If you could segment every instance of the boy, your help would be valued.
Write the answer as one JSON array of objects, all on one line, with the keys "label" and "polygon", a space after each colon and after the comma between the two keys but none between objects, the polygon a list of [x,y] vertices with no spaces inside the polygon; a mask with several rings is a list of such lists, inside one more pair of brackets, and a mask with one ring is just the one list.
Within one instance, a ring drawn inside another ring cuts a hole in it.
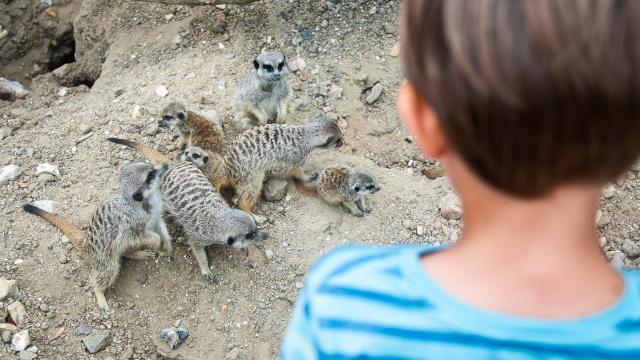
[{"label": "boy", "polygon": [[310,272],[295,309],[280,353],[282,359],[587,359],[599,358],[640,359],[640,274],[611,268],[598,244],[598,234],[594,221],[602,186],[623,174],[640,155],[640,24],[640,2],[619,0],[405,0],[403,20],[403,59],[407,80],[398,98],[398,111],[426,155],[440,160],[462,200],[465,214],[463,233],[455,244],[447,248],[409,247],[378,248],[355,246],[336,249],[319,261]]}]

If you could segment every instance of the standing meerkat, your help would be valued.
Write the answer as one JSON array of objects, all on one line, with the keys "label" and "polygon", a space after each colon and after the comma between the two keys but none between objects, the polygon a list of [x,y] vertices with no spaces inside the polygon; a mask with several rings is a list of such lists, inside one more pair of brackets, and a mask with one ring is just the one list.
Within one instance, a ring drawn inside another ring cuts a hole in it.
[{"label": "standing meerkat", "polygon": [[[252,129],[241,134],[227,151],[224,162],[226,175],[220,182],[215,183],[215,188],[219,190],[230,185],[235,191],[239,200],[239,209],[252,214],[256,203],[261,193],[263,182],[267,177],[285,177],[292,176],[302,182],[313,180],[314,176],[305,174],[301,167],[305,162],[308,156],[314,149],[339,147],[343,145],[342,133],[337,125],[324,117],[318,117],[303,125],[270,124]],[[254,215],[259,220],[263,219]]]},{"label": "standing meerkat", "polygon": [[368,173],[356,171],[350,167],[346,166],[335,166],[326,168],[320,174],[314,185],[310,186],[299,186],[298,189],[305,194],[313,196],[317,195],[331,205],[336,206],[341,204],[346,208],[354,215],[360,217],[372,210],[365,205],[365,196],[378,192],[380,188],[374,178]]},{"label": "standing meerkat", "polygon": [[293,93],[291,86],[286,77],[286,68],[284,55],[276,51],[261,53],[253,60],[253,69],[237,86],[233,101],[236,125],[240,130],[247,130],[255,126],[264,125],[268,123],[284,123],[289,120],[291,108],[291,101]]},{"label": "standing meerkat", "polygon": [[40,216],[62,231],[69,239],[75,248],[88,256],[94,293],[99,307],[106,311],[110,310],[103,292],[114,283],[120,271],[122,257],[143,260],[152,258],[157,254],[147,248],[157,249],[161,247],[169,255],[172,250],[171,240],[162,216],[163,204],[157,189],[160,180],[167,168],[166,164],[155,166],[139,162],[125,166],[121,171],[119,181],[120,185],[118,195],[114,198],[99,205],[93,215],[86,236],[81,230],[57,216],[44,210],[29,204],[22,206],[26,212]]},{"label": "standing meerkat", "polygon": [[[190,247],[198,263],[201,272],[206,281],[210,283],[215,281],[206,256],[205,247],[213,244],[228,245],[238,248],[244,248],[256,242],[267,239],[267,235],[258,230],[254,219],[248,214],[240,210],[229,207],[204,174],[194,163],[187,161],[172,164],[162,178],[159,189],[163,202],[165,211],[182,227],[186,237],[186,242]],[[164,155],[148,146],[123,139],[109,138],[108,140],[115,143],[125,145],[140,151],[154,161],[166,159]]]}]

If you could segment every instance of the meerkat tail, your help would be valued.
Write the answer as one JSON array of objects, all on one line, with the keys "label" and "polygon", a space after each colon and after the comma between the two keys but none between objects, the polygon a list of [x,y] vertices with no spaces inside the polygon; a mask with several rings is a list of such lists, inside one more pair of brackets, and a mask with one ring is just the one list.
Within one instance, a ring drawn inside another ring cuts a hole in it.
[{"label": "meerkat tail", "polygon": [[36,215],[46,220],[61,231],[64,235],[68,237],[73,246],[78,250],[82,250],[82,243],[84,235],[83,231],[78,228],[72,224],[63,219],[56,215],[44,210],[30,204],[23,205],[23,210],[28,213]]},{"label": "meerkat tail", "polygon": [[319,195],[317,189],[318,188],[314,185],[309,185],[308,183],[306,184],[299,180],[294,178],[294,184],[296,188],[297,191],[306,196],[311,197],[318,197]]},{"label": "meerkat tail", "polygon": [[113,143],[127,146],[134,149],[139,151],[143,154],[154,163],[163,163],[168,162],[168,158],[163,154],[152,147],[129,140],[117,138],[107,138],[107,140]]}]

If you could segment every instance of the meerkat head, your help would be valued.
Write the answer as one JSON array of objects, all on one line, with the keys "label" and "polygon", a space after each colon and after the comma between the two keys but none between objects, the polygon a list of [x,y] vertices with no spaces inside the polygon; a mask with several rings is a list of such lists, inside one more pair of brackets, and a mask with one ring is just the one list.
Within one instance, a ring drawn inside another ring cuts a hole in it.
[{"label": "meerkat head", "polygon": [[209,158],[208,153],[199,147],[191,145],[183,148],[180,157],[182,161],[189,161],[196,165],[198,168],[203,169],[208,162]]},{"label": "meerkat head", "polygon": [[238,248],[244,248],[256,242],[262,241],[268,238],[267,234],[258,230],[256,223],[252,216],[238,209],[229,209],[225,215],[225,223],[222,227],[226,237],[226,241],[228,245]]},{"label": "meerkat head", "polygon": [[376,181],[370,174],[361,172],[353,174],[349,177],[349,187],[351,191],[360,195],[367,195],[372,194],[378,192],[380,188]]},{"label": "meerkat head", "polygon": [[121,172],[119,180],[120,184],[120,196],[129,201],[142,202],[150,197],[152,193],[156,190],[162,175],[167,171],[167,165],[163,164],[154,166],[143,162],[138,162],[124,166]]},{"label": "meerkat head", "polygon": [[259,78],[263,81],[269,83],[274,83],[281,80],[285,74],[286,70],[285,61],[285,57],[282,53],[275,51],[269,51],[271,52],[266,52],[259,55],[254,59],[253,64],[255,70]]},{"label": "meerkat head", "polygon": [[171,102],[164,108],[162,112],[162,117],[158,121],[159,126],[175,126],[179,124],[187,119],[187,112],[186,108],[182,103],[178,102]]},{"label": "meerkat head", "polygon": [[318,116],[309,122],[308,125],[313,137],[316,138],[317,147],[322,148],[338,148],[344,145],[343,134],[337,124],[327,118],[322,116]]}]

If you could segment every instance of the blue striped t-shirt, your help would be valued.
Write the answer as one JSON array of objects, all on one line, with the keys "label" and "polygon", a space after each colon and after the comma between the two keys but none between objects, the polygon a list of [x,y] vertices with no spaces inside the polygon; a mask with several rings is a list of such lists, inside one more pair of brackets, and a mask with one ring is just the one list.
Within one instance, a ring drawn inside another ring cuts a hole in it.
[{"label": "blue striped t-shirt", "polygon": [[579,320],[543,320],[497,314],[466,305],[447,293],[434,282],[422,268],[419,257],[438,248],[410,246],[383,248],[348,246],[334,250],[320,260],[310,272],[294,310],[280,353],[280,359],[447,359],[640,359],[640,272],[621,271],[625,284],[624,296],[615,305],[601,312]]}]

